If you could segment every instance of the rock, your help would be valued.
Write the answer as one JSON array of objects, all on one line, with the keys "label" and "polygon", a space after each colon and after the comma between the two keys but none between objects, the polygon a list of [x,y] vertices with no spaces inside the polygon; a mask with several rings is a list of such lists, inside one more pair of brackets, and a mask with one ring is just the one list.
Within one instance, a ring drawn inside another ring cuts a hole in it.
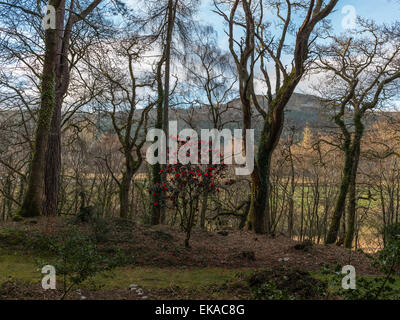
[{"label": "rock", "polygon": [[86,300],[88,299],[84,296],[81,296],[81,300]]}]

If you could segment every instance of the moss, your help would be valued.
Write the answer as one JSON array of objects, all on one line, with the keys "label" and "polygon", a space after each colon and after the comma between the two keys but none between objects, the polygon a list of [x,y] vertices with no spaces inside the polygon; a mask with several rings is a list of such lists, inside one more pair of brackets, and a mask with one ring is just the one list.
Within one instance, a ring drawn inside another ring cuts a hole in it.
[{"label": "moss", "polygon": [[130,284],[136,284],[144,288],[166,288],[176,286],[188,288],[200,287],[214,285],[221,285],[229,281],[234,281],[237,277],[238,272],[249,273],[252,271],[248,270],[230,270],[218,268],[192,269],[173,269],[136,267],[138,268],[119,268],[114,271],[112,277],[108,275],[96,276],[95,281],[100,284],[105,289],[128,288]]},{"label": "moss", "polygon": [[[337,299],[343,299],[343,292],[346,291],[342,289],[341,284],[342,275],[336,275],[319,271],[317,272],[311,272],[313,277],[326,283],[327,285],[327,290],[328,298]],[[377,276],[369,275],[361,276],[357,275],[356,280],[357,287],[356,288],[358,296],[363,296],[364,294],[373,290],[380,286],[384,277],[385,276]],[[394,282],[386,285],[391,286],[392,290],[385,299],[393,300],[399,300],[400,284],[400,277],[396,275]],[[363,280],[368,280],[368,286],[360,285]]]},{"label": "moss", "polygon": [[33,187],[29,188],[27,194],[26,194],[24,202],[21,209],[18,213],[18,215],[20,215],[25,218],[31,218],[40,216],[41,214],[39,207],[33,200],[34,196]]},{"label": "moss", "polygon": [[6,245],[13,246],[23,244],[26,239],[25,233],[23,231],[16,229],[12,228],[8,228],[6,229],[1,229],[0,232],[0,240],[1,244]]},{"label": "moss", "polygon": [[0,251],[0,284],[1,284],[7,281],[11,278],[15,278],[27,282],[38,282],[41,278],[41,272],[35,264],[32,256],[17,254],[15,253],[13,254],[9,252],[5,253]]}]

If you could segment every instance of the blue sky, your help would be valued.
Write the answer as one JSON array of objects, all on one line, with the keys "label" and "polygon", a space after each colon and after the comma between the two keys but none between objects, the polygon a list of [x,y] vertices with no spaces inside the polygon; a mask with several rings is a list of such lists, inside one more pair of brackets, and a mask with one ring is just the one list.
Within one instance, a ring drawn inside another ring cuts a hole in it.
[{"label": "blue sky", "polygon": [[[356,14],[363,17],[376,20],[378,22],[393,22],[396,18],[398,19],[400,15],[400,1],[394,0],[340,0],[335,12],[330,17],[330,18],[335,29],[338,32],[344,31],[342,27],[342,21],[346,15],[342,13],[342,9],[346,6],[350,5],[354,7]],[[217,31],[219,35],[220,45],[225,47],[227,45],[224,32],[225,28],[222,18],[212,12],[213,6],[211,0],[203,0],[203,4],[198,18],[205,23],[211,24]]]}]

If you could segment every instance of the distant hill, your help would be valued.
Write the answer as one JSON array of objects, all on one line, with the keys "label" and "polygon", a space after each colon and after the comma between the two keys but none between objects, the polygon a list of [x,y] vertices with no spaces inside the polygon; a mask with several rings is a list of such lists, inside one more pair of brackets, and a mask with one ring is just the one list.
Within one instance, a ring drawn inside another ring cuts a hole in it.
[{"label": "distant hill", "polygon": [[[301,132],[307,124],[313,128],[320,128],[326,125],[328,120],[326,113],[319,98],[315,96],[302,94],[298,93],[294,93],[291,98],[285,110],[285,123],[286,127],[295,127],[298,132]],[[179,130],[185,128],[192,127],[197,130],[204,129],[212,129],[212,123],[207,106],[200,106],[189,109],[181,108],[175,109],[170,111],[170,120],[177,120]],[[231,109],[223,115],[223,122],[229,122],[225,127],[231,129],[242,128],[242,115],[240,99],[234,99],[228,103]],[[253,115],[252,126],[255,130],[255,135],[257,141],[262,128],[262,118],[253,105]],[[105,115],[97,118],[97,122],[100,132],[112,131],[111,120]],[[267,100],[262,96],[258,96],[258,101],[264,110],[268,109]],[[150,114],[150,119],[155,119],[157,111],[153,110]],[[139,117],[141,112],[138,109],[137,117]]]}]

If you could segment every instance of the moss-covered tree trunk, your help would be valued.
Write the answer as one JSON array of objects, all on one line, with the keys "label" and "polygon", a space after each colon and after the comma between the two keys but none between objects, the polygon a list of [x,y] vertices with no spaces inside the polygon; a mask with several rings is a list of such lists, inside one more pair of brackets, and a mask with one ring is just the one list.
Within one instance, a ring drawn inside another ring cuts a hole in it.
[{"label": "moss-covered tree trunk", "polygon": [[120,218],[125,219],[127,219],[130,213],[130,196],[132,181],[133,174],[132,171],[128,170],[124,172],[121,182],[119,186],[119,190],[120,210]]},{"label": "moss-covered tree trunk", "polygon": [[203,193],[201,203],[200,221],[200,228],[204,230],[205,228],[205,221],[208,204],[208,197],[209,195],[207,191]]},{"label": "moss-covered tree trunk", "polygon": [[270,176],[271,162],[273,153],[279,141],[283,127],[284,121],[284,109],[291,97],[301,77],[296,75],[296,71],[294,69],[291,74],[286,78],[284,84],[279,90],[269,106],[267,117],[266,117],[260,139],[256,163],[254,171],[252,175],[253,190],[253,202],[249,216],[249,222],[254,221],[254,231],[261,234],[267,232],[268,234],[272,232],[272,226],[269,206],[270,184],[269,180]]},{"label": "moss-covered tree trunk", "polygon": [[342,217],[344,213],[347,195],[350,183],[350,179],[352,163],[352,158],[350,148],[348,148],[344,150],[345,152],[345,165],[343,169],[343,173],[341,181],[339,193],[338,197],[336,201],[335,208],[330,222],[328,231],[325,243],[328,244],[332,244],[336,242],[340,227],[340,222]]},{"label": "moss-covered tree trunk", "polygon": [[[156,79],[158,91],[158,99],[156,107],[157,113],[156,118],[155,129],[162,129],[163,123],[162,124],[163,114],[163,109],[164,93],[162,77],[162,68],[164,61],[164,55],[158,63],[157,68],[156,75]],[[160,224],[161,220],[161,196],[159,192],[155,192],[151,197],[151,201],[150,205],[151,209],[151,224],[156,225]],[[152,184],[154,187],[157,183],[161,184],[162,180],[161,173],[160,174],[161,167],[161,163],[157,163],[152,166]],[[158,156],[157,154],[154,156]]]},{"label": "moss-covered tree trunk", "polygon": [[354,237],[355,232],[356,210],[357,203],[356,182],[359,160],[361,148],[361,141],[364,131],[364,127],[362,123],[360,114],[356,114],[354,118],[354,122],[356,130],[353,145],[353,159],[351,175],[350,174],[349,189],[348,206],[347,223],[346,232],[344,242],[345,247],[351,249]]},{"label": "moss-covered tree trunk", "polygon": [[[45,32],[45,52],[41,83],[41,102],[38,116],[31,167],[27,190],[21,208],[21,216],[28,217],[39,216],[42,211],[42,206],[44,187],[44,173],[47,145],[53,112],[55,107],[55,71],[57,56],[57,30],[48,28]],[[58,10],[60,4],[60,0],[50,0],[48,5],[52,5]]]},{"label": "moss-covered tree trunk", "polygon": [[55,105],[51,123],[46,156],[45,176],[44,180],[45,186],[45,193],[44,214],[47,216],[56,216],[58,207],[58,196],[60,184],[61,160],[61,112],[64,96],[67,90],[69,83],[69,65],[67,57],[68,53],[70,32],[70,20],[66,28],[64,27],[65,13],[65,0],[61,0],[59,9],[57,13],[57,50],[55,92]]},{"label": "moss-covered tree trunk", "polygon": [[[70,82],[70,63],[68,57],[71,41],[72,30],[74,25],[78,22],[85,19],[103,0],[94,0],[79,14],[69,13],[67,22],[64,27],[66,7],[65,0],[60,0],[56,23],[58,35],[57,42],[57,50],[58,54],[56,64],[55,101],[55,106],[51,123],[50,133],[48,141],[48,151],[46,155],[45,180],[45,196],[44,213],[49,216],[53,216],[57,214],[61,171],[61,154],[62,150],[61,143],[62,107],[65,95],[67,94]],[[72,2],[70,9],[74,9]]]}]

